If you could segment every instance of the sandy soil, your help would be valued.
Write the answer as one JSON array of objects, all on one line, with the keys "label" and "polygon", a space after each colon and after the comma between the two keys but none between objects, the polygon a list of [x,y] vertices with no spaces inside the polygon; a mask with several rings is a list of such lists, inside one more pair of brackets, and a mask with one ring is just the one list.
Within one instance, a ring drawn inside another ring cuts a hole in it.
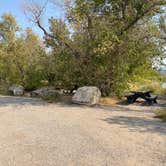
[{"label": "sandy soil", "polygon": [[166,166],[166,123],[161,122],[159,119],[153,119],[153,112],[158,106],[151,107],[136,105],[124,106],[120,105],[91,107],[71,105],[70,106],[59,104],[48,104],[37,99],[14,97],[8,97],[0,96],[0,166]]}]

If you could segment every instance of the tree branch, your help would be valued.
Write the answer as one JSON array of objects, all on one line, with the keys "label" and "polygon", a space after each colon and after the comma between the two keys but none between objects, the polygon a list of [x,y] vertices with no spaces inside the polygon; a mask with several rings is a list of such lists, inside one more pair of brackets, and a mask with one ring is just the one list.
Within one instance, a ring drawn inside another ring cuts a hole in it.
[{"label": "tree branch", "polygon": [[141,9],[138,10],[140,10],[137,14],[135,18],[123,29],[122,30],[120,34],[121,35],[125,34],[123,33],[125,32],[132,28],[136,23],[146,15],[156,6],[156,7],[160,5],[164,5],[166,3],[163,4],[159,3],[155,3],[148,8],[148,9],[143,12],[141,12],[142,7],[144,6],[142,5]]},{"label": "tree branch", "polygon": [[[66,42],[58,36],[51,35],[51,34],[47,32],[43,26],[41,25],[40,20],[37,20],[36,23],[39,28],[43,31],[44,35],[54,40],[56,40],[59,44],[63,44],[62,43],[69,49],[70,49],[76,58],[80,58],[80,56],[79,52],[78,52],[75,50]],[[61,41],[63,42],[60,42]]]}]

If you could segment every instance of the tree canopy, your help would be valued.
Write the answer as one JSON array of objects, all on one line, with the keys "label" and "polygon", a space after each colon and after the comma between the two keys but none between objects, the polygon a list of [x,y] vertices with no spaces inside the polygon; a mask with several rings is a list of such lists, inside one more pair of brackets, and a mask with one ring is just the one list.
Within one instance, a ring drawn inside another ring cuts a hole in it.
[{"label": "tree canopy", "polygon": [[155,59],[163,59],[165,56],[165,43],[166,39],[165,22],[165,14],[166,0],[76,0],[65,2],[65,7],[66,15],[65,19],[58,19],[53,16],[48,20],[49,26],[48,32],[42,24],[42,17],[45,7],[35,3],[27,4],[26,12],[34,23],[40,28],[44,35],[43,41],[40,40],[29,27],[23,34],[12,15],[8,14],[3,15],[0,22],[0,56],[1,60],[0,65],[0,74],[1,79],[11,82],[19,82],[31,89],[40,86],[41,80],[47,80],[50,85],[71,89],[76,86],[91,85],[99,87],[103,96],[114,95],[120,96],[127,87],[129,82],[139,77],[149,77],[156,71],[153,66]]}]

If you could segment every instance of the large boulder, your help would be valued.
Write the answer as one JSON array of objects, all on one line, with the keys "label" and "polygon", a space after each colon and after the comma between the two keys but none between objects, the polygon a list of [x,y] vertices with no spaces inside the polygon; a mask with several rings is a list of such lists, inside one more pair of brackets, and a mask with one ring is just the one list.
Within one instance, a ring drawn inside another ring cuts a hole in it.
[{"label": "large boulder", "polygon": [[16,96],[20,96],[24,95],[24,87],[20,85],[15,84],[15,85],[10,86],[9,88],[9,92],[13,94],[12,95]]},{"label": "large boulder", "polygon": [[94,105],[98,103],[100,99],[101,95],[101,94],[100,90],[96,87],[90,86],[86,86],[79,88],[76,92],[72,98],[72,102],[78,104]]},{"label": "large boulder", "polygon": [[58,90],[54,87],[43,87],[41,88],[31,92],[31,97],[56,97],[64,93],[62,92],[59,90]]}]

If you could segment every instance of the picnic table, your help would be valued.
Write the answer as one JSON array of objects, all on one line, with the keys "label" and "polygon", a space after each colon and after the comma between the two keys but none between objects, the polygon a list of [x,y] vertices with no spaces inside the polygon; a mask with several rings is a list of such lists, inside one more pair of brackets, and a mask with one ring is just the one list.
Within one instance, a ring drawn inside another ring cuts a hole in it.
[{"label": "picnic table", "polygon": [[157,97],[159,96],[152,94],[152,91],[131,91],[126,95],[125,96],[127,99],[128,103],[132,103],[137,102],[135,101],[139,98],[145,99],[144,100],[149,104],[157,103]]}]

